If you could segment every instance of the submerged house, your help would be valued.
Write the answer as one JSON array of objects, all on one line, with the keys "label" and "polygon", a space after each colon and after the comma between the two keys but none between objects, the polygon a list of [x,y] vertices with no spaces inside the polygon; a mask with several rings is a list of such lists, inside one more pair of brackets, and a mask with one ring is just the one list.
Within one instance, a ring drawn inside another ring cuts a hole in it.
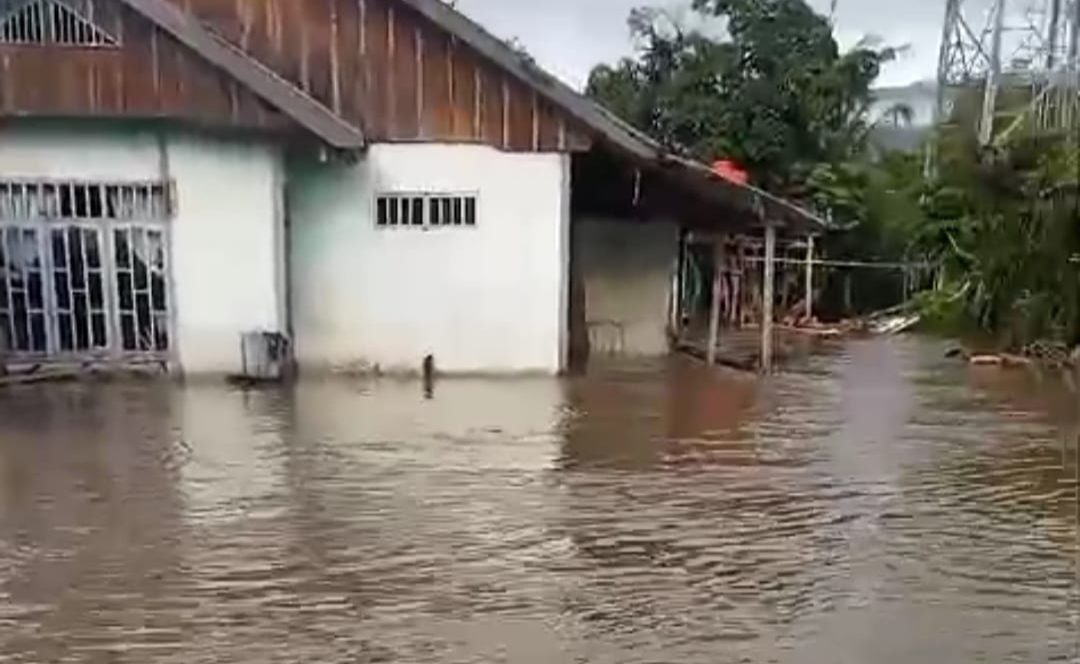
[{"label": "submerged house", "polygon": [[258,331],[287,338],[301,370],[414,370],[429,355],[445,371],[557,372],[566,368],[576,347],[598,345],[633,354],[665,353],[676,309],[681,239],[691,228],[717,232],[759,232],[763,225],[793,234],[816,230],[814,216],[757,190],[718,179],[705,167],[667,155],[659,146],[570,89],[439,0],[0,0],[0,343],[7,362],[160,363],[179,373],[233,373],[242,370],[244,335]]}]

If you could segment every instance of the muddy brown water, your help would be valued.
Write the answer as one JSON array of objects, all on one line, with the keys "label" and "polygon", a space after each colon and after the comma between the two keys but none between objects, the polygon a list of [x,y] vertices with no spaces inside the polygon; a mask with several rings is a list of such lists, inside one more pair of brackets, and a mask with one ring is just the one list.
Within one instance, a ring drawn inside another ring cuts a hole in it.
[{"label": "muddy brown water", "polygon": [[1053,379],[968,369],[945,359],[941,343],[909,337],[831,345],[792,371],[763,384],[682,362],[610,368],[584,379],[442,380],[430,399],[412,382],[308,381],[289,390],[247,393],[217,386],[139,384],[34,386],[0,392],[0,662],[180,662],[187,663],[367,662],[708,663],[1075,662],[1080,655],[1080,582],[1074,446],[1078,400],[1068,384]]}]

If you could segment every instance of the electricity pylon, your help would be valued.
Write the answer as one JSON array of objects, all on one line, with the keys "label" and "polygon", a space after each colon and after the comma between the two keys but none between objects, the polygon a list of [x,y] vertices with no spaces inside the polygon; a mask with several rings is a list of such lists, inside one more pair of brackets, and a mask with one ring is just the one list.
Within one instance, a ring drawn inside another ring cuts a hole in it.
[{"label": "electricity pylon", "polygon": [[[1080,73],[1080,0],[946,0],[937,78],[938,89],[934,123],[941,125],[952,116],[952,104],[960,91],[982,91],[982,104],[975,129],[983,146],[988,146],[1026,125],[1040,131],[1067,130],[1080,120],[1077,92]],[[1003,88],[1030,88],[1030,106],[1020,113],[1003,114],[998,104]]]}]

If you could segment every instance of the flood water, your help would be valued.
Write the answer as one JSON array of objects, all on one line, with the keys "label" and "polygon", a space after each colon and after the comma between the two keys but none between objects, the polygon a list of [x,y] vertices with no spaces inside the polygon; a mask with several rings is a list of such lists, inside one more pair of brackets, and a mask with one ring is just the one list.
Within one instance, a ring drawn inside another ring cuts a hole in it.
[{"label": "flood water", "polygon": [[1075,441],[1078,397],[1068,384],[1023,373],[973,370],[945,358],[942,343],[910,337],[839,343],[765,383],[680,362],[610,368],[583,379],[446,380],[429,400],[415,382],[309,381],[288,390],[247,393],[223,387],[148,383],[38,386],[0,391],[0,662],[354,663],[359,662],[697,663],[758,662],[842,663],[1080,662],[1080,537],[1077,518]]}]

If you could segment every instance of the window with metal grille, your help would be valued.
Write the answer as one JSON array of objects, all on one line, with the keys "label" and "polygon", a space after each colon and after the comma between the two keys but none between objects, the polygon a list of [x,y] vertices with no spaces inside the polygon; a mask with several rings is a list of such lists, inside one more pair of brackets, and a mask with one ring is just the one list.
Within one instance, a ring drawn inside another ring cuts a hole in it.
[{"label": "window with metal grille", "polygon": [[72,353],[106,349],[108,344],[107,331],[106,286],[105,261],[102,229],[94,227],[64,224],[49,229],[49,239],[56,328],[57,350],[62,353]]},{"label": "window with metal grille", "polygon": [[473,194],[383,194],[376,198],[376,226],[380,228],[402,228],[429,229],[451,227],[475,227],[477,223],[477,196]]},{"label": "window with metal grille", "polygon": [[170,186],[160,182],[81,182],[0,180],[0,350],[19,356],[130,356],[160,358],[171,350],[167,220],[171,215]]},{"label": "window with metal grille", "polygon": [[28,354],[44,354],[48,349],[47,316],[45,300],[47,274],[41,248],[42,235],[37,228],[19,225],[0,227],[0,352]]},{"label": "window with metal grille", "polygon": [[163,220],[171,216],[168,186],[160,182],[111,183],[87,182],[0,180],[0,218],[14,221],[61,220],[91,221],[96,220]]},{"label": "window with metal grille", "polygon": [[0,0],[0,44],[31,45],[50,45],[84,47],[112,47],[118,45],[118,40],[94,21],[94,0]]},{"label": "window with metal grille", "polygon": [[126,352],[164,352],[170,348],[165,235],[162,230],[133,226],[114,229],[113,242],[115,257],[117,304],[121,348]]}]

